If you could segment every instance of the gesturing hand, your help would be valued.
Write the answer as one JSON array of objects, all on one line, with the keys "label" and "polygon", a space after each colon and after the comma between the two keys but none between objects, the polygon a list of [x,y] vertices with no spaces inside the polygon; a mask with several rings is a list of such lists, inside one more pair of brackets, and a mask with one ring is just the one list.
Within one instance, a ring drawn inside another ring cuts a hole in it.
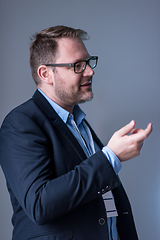
[{"label": "gesturing hand", "polygon": [[[135,122],[133,119],[131,122],[123,127],[119,130],[115,132],[109,141],[107,145],[117,156],[121,162],[124,161],[128,160],[139,155],[140,153],[140,151],[143,145],[143,141],[148,137],[152,130],[152,123],[149,123],[146,129],[145,130],[136,128],[135,130],[134,126],[135,128]],[[126,135],[130,133],[132,134],[130,135]]]}]

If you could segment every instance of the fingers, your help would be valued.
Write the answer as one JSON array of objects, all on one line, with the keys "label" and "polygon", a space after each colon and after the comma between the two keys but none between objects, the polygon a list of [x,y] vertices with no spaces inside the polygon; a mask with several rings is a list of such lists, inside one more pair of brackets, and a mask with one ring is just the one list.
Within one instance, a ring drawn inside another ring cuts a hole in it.
[{"label": "fingers", "polygon": [[133,135],[130,136],[131,139],[135,141],[139,142],[143,141],[148,137],[152,130],[152,123],[149,123],[146,129],[142,130],[144,129],[140,129],[136,128],[138,129],[133,129],[131,132]]},{"label": "fingers", "polygon": [[[107,146],[116,154],[120,161],[125,161],[130,159],[139,155],[145,139],[148,137],[152,130],[152,125],[150,122],[147,127],[147,128],[143,130],[143,129],[134,128],[135,126],[135,122],[133,119],[131,122],[119,130],[115,133],[113,135],[109,141]],[[128,135],[128,133],[132,133],[132,135]]]},{"label": "fingers", "polygon": [[127,135],[129,133],[134,129],[135,125],[135,121],[133,119],[131,122],[123,127],[119,130],[117,132],[118,135],[121,136]]},{"label": "fingers", "polygon": [[152,131],[153,127],[153,124],[151,123],[149,123],[147,127],[144,131],[146,132],[147,136],[148,137]]},{"label": "fingers", "polygon": [[141,132],[142,140],[148,137],[152,131],[152,128],[153,124],[151,123],[148,124],[147,128],[143,130],[144,129],[134,128],[135,126],[135,122],[133,119],[131,122],[123,127],[119,130],[117,132],[119,136],[123,136],[128,134],[129,133],[135,134],[138,133],[140,134]]}]

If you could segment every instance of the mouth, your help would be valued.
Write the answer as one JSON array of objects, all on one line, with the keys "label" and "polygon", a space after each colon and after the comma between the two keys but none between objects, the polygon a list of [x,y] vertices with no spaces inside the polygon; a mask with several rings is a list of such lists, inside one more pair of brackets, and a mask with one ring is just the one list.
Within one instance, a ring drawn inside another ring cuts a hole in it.
[{"label": "mouth", "polygon": [[91,82],[91,80],[87,82],[79,86],[84,87],[91,87],[92,80]]}]

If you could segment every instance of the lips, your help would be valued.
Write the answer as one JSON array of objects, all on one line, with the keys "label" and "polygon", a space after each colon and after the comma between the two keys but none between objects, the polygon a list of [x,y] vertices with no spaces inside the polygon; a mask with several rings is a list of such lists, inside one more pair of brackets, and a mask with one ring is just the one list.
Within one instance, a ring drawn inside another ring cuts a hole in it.
[{"label": "lips", "polygon": [[81,85],[82,86],[80,87],[91,86],[91,81],[89,81]]}]

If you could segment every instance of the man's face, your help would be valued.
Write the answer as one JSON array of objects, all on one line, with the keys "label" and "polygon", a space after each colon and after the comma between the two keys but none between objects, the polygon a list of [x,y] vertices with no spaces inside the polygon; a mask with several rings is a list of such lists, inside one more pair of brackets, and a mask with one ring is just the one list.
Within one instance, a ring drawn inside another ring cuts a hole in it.
[{"label": "man's face", "polygon": [[[52,100],[67,110],[71,108],[72,109],[75,104],[91,100],[93,96],[92,89],[92,76],[94,75],[94,71],[87,65],[85,70],[82,73],[76,74],[73,67],[55,67],[53,74],[54,75]],[[81,60],[85,60],[89,57],[90,57],[89,53],[87,51],[83,42],[77,39],[68,38],[58,39],[58,56],[55,63],[74,63]]]}]

